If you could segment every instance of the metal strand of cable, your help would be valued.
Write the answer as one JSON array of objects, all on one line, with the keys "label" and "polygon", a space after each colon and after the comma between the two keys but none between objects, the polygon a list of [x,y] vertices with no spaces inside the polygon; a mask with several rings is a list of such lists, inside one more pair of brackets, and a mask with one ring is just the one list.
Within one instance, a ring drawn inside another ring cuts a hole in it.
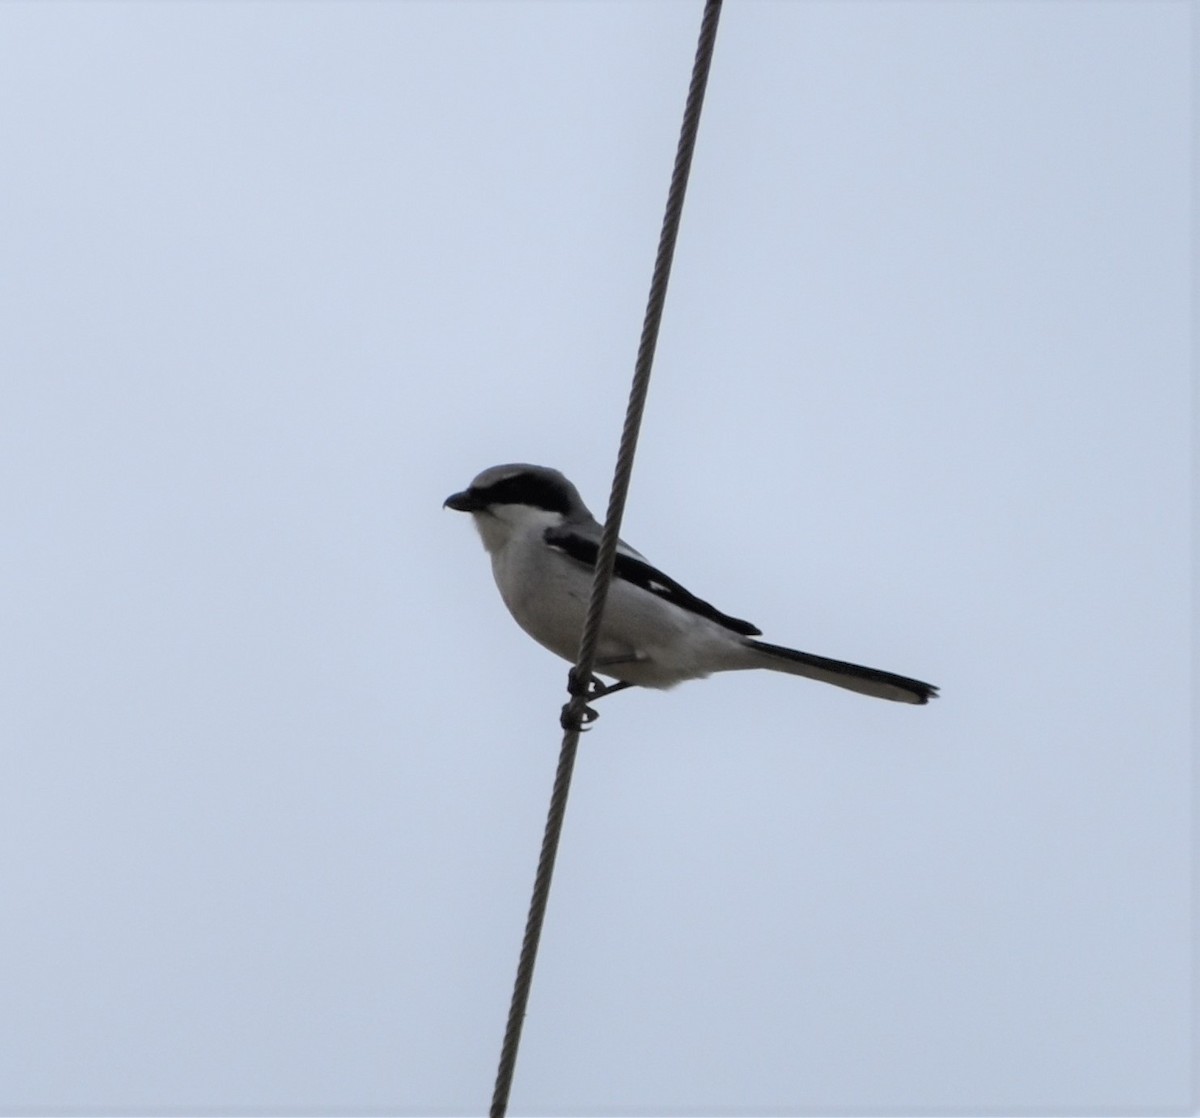
[{"label": "metal strand of cable", "polygon": [[572,775],[587,702],[586,685],[593,675],[601,621],[614,568],[617,545],[658,336],[716,35],[722,0],[706,0],[653,274],[602,539],[598,552],[591,595],[576,664],[570,675],[570,699],[563,716],[564,733],[517,971],[490,1111],[491,1118],[505,1117]]}]

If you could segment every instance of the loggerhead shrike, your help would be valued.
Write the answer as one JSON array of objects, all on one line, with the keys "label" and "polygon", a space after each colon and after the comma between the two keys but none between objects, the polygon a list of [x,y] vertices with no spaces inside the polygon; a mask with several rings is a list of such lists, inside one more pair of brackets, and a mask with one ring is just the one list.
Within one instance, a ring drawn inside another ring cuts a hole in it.
[{"label": "loggerhead shrike", "polygon": [[[725,615],[653,566],[622,541],[619,545],[601,628],[595,671],[620,682],[606,686],[596,681],[590,699],[633,685],[663,689],[719,671],[762,668],[804,676],[871,696],[923,705],[939,690],[929,683],[754,640],[761,632],[751,623]],[[466,489],[447,498],[443,506],[471,514],[491,560],[494,577],[507,609],[530,637],[568,662],[575,661],[588,604],[602,529],[567,478],[555,469],[525,464],[507,464],[483,470]]]}]

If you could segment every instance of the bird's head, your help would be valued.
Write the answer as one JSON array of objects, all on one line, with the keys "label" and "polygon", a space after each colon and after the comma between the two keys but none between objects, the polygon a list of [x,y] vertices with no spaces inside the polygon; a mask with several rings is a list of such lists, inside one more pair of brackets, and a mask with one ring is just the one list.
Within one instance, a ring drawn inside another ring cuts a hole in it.
[{"label": "bird's head", "polygon": [[552,468],[521,463],[493,466],[477,475],[466,490],[453,494],[445,500],[443,507],[470,513],[488,551],[494,553],[519,532],[556,528],[569,521],[591,520],[591,515],[575,487],[563,474]]}]

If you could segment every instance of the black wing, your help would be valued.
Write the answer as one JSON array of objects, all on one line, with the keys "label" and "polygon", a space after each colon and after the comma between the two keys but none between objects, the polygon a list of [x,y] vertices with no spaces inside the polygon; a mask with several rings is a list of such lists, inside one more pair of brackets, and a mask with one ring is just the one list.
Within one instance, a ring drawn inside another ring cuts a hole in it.
[{"label": "black wing", "polygon": [[[751,623],[725,615],[710,604],[692,594],[684,587],[645,561],[617,551],[614,575],[681,608],[713,621],[738,634],[748,636],[759,636],[762,632]],[[597,543],[567,529],[551,528],[546,531],[544,537],[547,543],[587,566],[594,568],[599,548]]]}]

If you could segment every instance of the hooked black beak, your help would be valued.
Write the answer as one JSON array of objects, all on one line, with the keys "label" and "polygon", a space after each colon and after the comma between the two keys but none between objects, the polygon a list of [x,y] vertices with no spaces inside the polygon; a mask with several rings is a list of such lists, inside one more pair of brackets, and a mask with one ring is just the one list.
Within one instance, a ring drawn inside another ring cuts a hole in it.
[{"label": "hooked black beak", "polygon": [[469,490],[453,494],[444,501],[443,508],[448,507],[457,511],[470,512],[478,511],[485,507],[478,497]]}]

